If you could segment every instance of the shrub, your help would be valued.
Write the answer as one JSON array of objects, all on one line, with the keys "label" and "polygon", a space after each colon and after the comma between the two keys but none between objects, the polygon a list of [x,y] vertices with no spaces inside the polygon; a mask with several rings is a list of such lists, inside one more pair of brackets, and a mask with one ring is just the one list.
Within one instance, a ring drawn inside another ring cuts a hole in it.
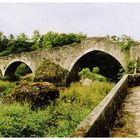
[{"label": "shrub", "polygon": [[94,67],[92,71],[92,73],[89,68],[83,68],[79,73],[79,75],[83,78],[88,78],[92,80],[93,81],[97,80],[98,81],[105,81],[103,82],[107,81],[106,77],[102,76],[103,75],[98,74],[100,70],[99,69],[98,67]]},{"label": "shrub", "polygon": [[93,74],[98,74],[100,70],[99,67],[94,67],[92,71]]},{"label": "shrub", "polygon": [[49,113],[49,111],[41,111],[35,112],[30,109],[29,105],[26,104],[22,106],[19,104],[15,103],[11,105],[1,105],[0,108],[1,111],[0,116],[0,131],[1,137],[43,137],[46,130],[46,128],[45,127],[48,121],[49,117],[47,117]]},{"label": "shrub", "polygon": [[16,84],[12,82],[6,81],[1,81],[0,79],[0,96],[7,94],[16,86]]},{"label": "shrub", "polygon": [[59,97],[59,92],[57,88],[52,84],[47,82],[25,82],[21,84],[14,89],[11,94],[7,96],[7,98],[13,100],[13,101],[17,101],[21,103],[27,102],[32,106],[30,107],[34,109],[38,107],[43,107],[49,104],[51,103],[49,102],[55,101],[55,99]]},{"label": "shrub", "polygon": [[[72,104],[67,102],[61,101],[58,102],[58,103],[53,109],[50,115],[51,117],[49,121],[48,122],[50,128],[49,133],[46,133],[45,137],[67,137],[75,130],[77,126],[84,118],[90,111],[90,109],[88,108],[83,107],[82,110],[81,109],[81,106],[79,106],[76,104]],[[81,110],[80,113],[79,114],[79,109],[80,111]]]},{"label": "shrub", "polygon": [[[113,85],[112,84],[98,81],[94,81],[91,85],[86,87],[87,86],[83,86],[79,83],[76,83],[72,84],[70,88],[62,93],[59,95],[61,95],[61,99],[64,100],[65,100],[72,103],[77,103],[83,107],[83,105],[88,106],[86,107],[93,106],[94,106],[96,102],[96,106],[99,102],[99,100],[97,98],[101,99],[103,97],[109,92]],[[104,90],[105,89],[107,90]]]},{"label": "shrub", "polygon": [[5,56],[10,54],[12,52],[9,50],[4,50],[6,51],[2,51],[0,54],[0,56]]},{"label": "shrub", "polygon": [[29,105],[27,104],[22,105],[15,103],[10,105],[4,105],[0,106],[1,111],[0,116],[0,131],[1,137],[62,137],[67,136],[72,132],[73,132],[77,125],[84,117],[86,115],[89,113],[89,109],[86,109],[79,114],[79,111],[77,111],[81,108],[77,106],[70,106],[72,105],[67,103],[67,104],[63,102],[64,103],[58,106],[60,107],[57,107],[51,106],[44,110],[39,110],[36,112],[31,110]]},{"label": "shrub", "polygon": [[58,65],[57,65],[52,62],[49,62],[51,61],[45,59],[37,69],[35,73],[35,76],[34,81],[43,82],[41,81],[45,82],[49,82],[52,83],[57,86],[64,86],[66,83],[66,77],[68,73],[68,71],[62,68]]},{"label": "shrub", "polygon": [[89,68],[83,68],[79,73],[79,75],[83,78],[90,78],[92,75],[92,73],[91,73]]},{"label": "shrub", "polygon": [[96,81],[94,80],[99,81],[105,81],[103,82],[107,81],[106,77],[103,76],[99,74],[93,74],[91,78],[92,81]]}]

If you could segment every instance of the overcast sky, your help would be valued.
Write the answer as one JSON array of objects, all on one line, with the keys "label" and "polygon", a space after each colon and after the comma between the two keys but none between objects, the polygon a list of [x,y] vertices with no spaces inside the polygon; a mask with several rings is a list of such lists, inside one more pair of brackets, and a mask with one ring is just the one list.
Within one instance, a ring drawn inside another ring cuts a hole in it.
[{"label": "overcast sky", "polygon": [[65,33],[70,32],[78,33],[81,32],[90,36],[94,36],[115,35],[120,36],[124,34],[128,35],[132,37],[137,40],[140,40],[140,3],[136,4],[132,3],[95,3],[49,3],[18,3],[20,4],[14,3],[0,3],[0,30],[5,34],[12,34],[16,35],[22,32],[24,32],[30,36],[34,30],[39,30],[42,34],[49,31],[60,32],[60,33],[65,32]]}]

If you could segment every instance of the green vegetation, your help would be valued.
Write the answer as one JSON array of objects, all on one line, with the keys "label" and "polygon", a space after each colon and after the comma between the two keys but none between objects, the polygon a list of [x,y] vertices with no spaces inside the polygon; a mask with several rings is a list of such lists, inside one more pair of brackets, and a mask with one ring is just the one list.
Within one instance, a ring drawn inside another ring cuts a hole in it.
[{"label": "green vegetation", "polygon": [[134,62],[130,60],[130,51],[131,47],[135,45],[136,41],[135,43],[134,40],[130,38],[127,38],[126,40],[120,43],[119,47],[121,48],[125,55],[125,60],[127,64],[126,71],[128,73],[133,73],[134,71]]},{"label": "green vegetation", "polygon": [[[3,82],[4,85],[0,84],[3,88],[2,92],[6,95],[0,107],[1,112],[0,115],[0,137],[68,137],[76,128],[79,124],[100,102],[106,95],[110,91],[114,84],[107,82],[105,77],[98,74],[100,71],[98,67],[94,67],[91,73],[87,67],[81,71],[80,74],[82,77],[87,78],[87,77],[92,79],[92,84],[88,86],[84,86],[79,83],[72,83],[69,88],[65,88],[60,90],[60,97],[56,98],[53,90],[49,90],[48,86],[44,85],[46,83],[36,82],[19,82],[19,87],[14,84]],[[55,82],[59,83],[65,80],[67,72],[60,67],[54,64],[47,60],[44,60],[43,65],[40,66],[36,72],[36,80],[45,81],[52,80],[49,82]],[[27,67],[23,64],[21,64],[16,71],[16,75],[20,75],[20,79],[32,81],[33,75],[24,75],[29,72]],[[50,103],[50,101],[50,97],[54,95],[54,97]],[[38,75],[43,75],[43,78],[38,77]],[[46,100],[46,96],[49,97],[49,100]],[[55,92],[59,93],[57,89]]]},{"label": "green vegetation", "polygon": [[11,93],[6,96],[5,95],[4,101],[7,102],[5,101],[11,102],[11,103],[15,101],[20,103],[24,103],[25,102],[29,103],[32,109],[40,108],[41,107],[45,107],[49,104],[55,102],[56,99],[59,98],[59,91],[53,84],[46,82],[24,82],[22,83],[16,87],[15,88]]},{"label": "green vegetation", "polygon": [[18,53],[31,51],[44,48],[51,48],[55,47],[62,46],[74,43],[79,43],[84,39],[86,38],[86,35],[82,34],[77,34],[71,33],[67,34],[61,33],[63,34],[56,33],[51,31],[43,35],[40,34],[39,31],[34,31],[32,37],[30,38],[24,33],[20,33],[20,34],[16,36],[10,35],[8,37],[6,36],[1,32],[0,33],[0,56],[6,56],[4,55],[14,54]]},{"label": "green vegetation", "polygon": [[99,74],[99,70],[100,71],[98,67],[94,67],[92,71],[92,73],[89,68],[85,68],[80,71],[79,74],[81,77],[82,78],[88,78],[92,80],[93,81],[97,80],[100,81],[105,81],[103,82],[107,81],[106,77],[103,76]]},{"label": "green vegetation", "polygon": [[42,43],[42,47],[44,48],[48,47],[46,48],[52,48],[54,47],[66,45],[74,43],[80,43],[82,39],[86,38],[86,36],[82,34],[73,34],[75,33],[66,34],[64,33],[60,34],[52,32],[48,32],[48,33],[42,36],[42,41],[43,39]]},{"label": "green vegetation", "polygon": [[[72,83],[71,86],[60,91],[60,95],[59,99],[55,98],[55,102],[50,102],[42,108],[37,103],[42,102],[43,106],[45,102],[42,98],[42,94],[46,93],[47,89],[43,87],[40,83],[46,81],[50,82],[58,86],[65,84],[67,73],[69,72],[57,65],[45,59],[42,64],[38,68],[35,73],[35,78],[34,75],[28,74],[32,71],[24,64],[21,64],[17,69],[15,73],[17,78],[23,81],[31,81],[28,86],[24,84],[28,82],[19,82],[20,85],[16,87],[16,84],[14,83],[0,81],[0,95],[7,95],[4,101],[0,107],[1,112],[0,115],[0,137],[67,137],[75,130],[78,125],[100,102],[104,98],[114,85],[114,84],[108,82],[108,79],[100,74],[100,70],[97,66],[90,70],[93,67],[85,68],[79,72],[80,77],[84,79],[88,78],[92,80],[92,84],[85,86],[79,83]],[[0,56],[29,51],[46,48],[52,48],[56,47],[70,44],[75,43],[79,43],[87,37],[82,34],[60,34],[52,32],[42,35],[36,30],[30,40],[26,34],[22,33],[15,37],[11,35],[7,37],[0,33]],[[127,61],[130,56],[130,49],[134,44],[135,42],[129,38],[124,37],[124,40],[120,40],[114,36],[111,39],[116,42],[118,42],[119,46],[125,54]],[[133,71],[134,62],[128,61],[128,72]],[[98,62],[98,60],[106,58],[106,54],[101,54],[100,52],[96,55],[101,57],[96,57]],[[102,61],[105,64],[111,65],[107,62],[115,62],[110,60],[109,56],[106,62]],[[118,74],[119,78],[124,71],[121,68]],[[34,107],[36,103],[38,108],[34,108]],[[99,62],[100,66],[103,64]],[[13,98],[6,98],[11,96]],[[92,64],[87,66],[93,66]],[[117,69],[120,69],[119,65]],[[32,82],[34,79],[35,83]],[[39,86],[34,85],[38,84]]]},{"label": "green vegetation", "polygon": [[[66,88],[63,90],[61,90],[60,98],[57,101],[55,105],[50,104],[47,108],[41,109],[39,109],[35,111],[31,110],[30,106],[26,103],[21,105],[21,104],[16,103],[10,104],[6,103],[1,105],[0,108],[1,111],[0,116],[0,136],[3,137],[67,137],[75,130],[77,126],[90,112],[105,96],[110,90],[112,88],[113,84],[107,83],[106,82],[94,81],[92,85],[88,86],[82,86],[80,83],[72,84],[70,88]],[[80,114],[79,112],[80,109]]]},{"label": "green vegetation", "polygon": [[21,63],[17,68],[15,72],[16,79],[20,79],[24,76],[25,76],[30,73],[32,73],[31,69],[25,64],[23,63]]},{"label": "green vegetation", "polygon": [[35,73],[35,76],[34,81],[40,81],[40,82],[44,81],[44,82],[46,81],[52,83],[57,86],[64,86],[66,82],[66,77],[68,73],[68,71],[67,70],[62,68],[58,65],[57,65],[50,61],[45,59],[40,65],[37,69]]},{"label": "green vegetation", "polygon": [[20,76],[24,76],[28,74],[28,73],[32,73],[31,72],[30,68],[26,65],[27,64],[21,63],[18,67],[15,72],[15,75]]},{"label": "green vegetation", "polygon": [[49,119],[48,114],[49,110],[47,111],[40,111],[36,112],[32,111],[28,105],[26,104],[22,106],[19,104],[15,103],[11,105],[1,105],[0,107],[1,111],[0,116],[0,133],[1,137],[39,137],[43,136],[45,129],[46,124]]},{"label": "green vegetation", "polygon": [[25,82],[29,81],[27,82],[33,82],[34,80],[35,75],[32,73],[28,73],[30,74],[26,74],[25,76],[20,76],[20,82],[19,80],[20,83]]},{"label": "green vegetation", "polygon": [[7,81],[4,81],[0,80],[0,97],[2,97],[2,96],[7,94],[11,92],[11,90],[17,85],[15,83]]},{"label": "green vegetation", "polygon": [[107,36],[107,38],[111,41],[118,43],[118,48],[119,46],[124,53],[125,55],[125,60],[127,64],[126,69],[126,73],[134,73],[134,71],[135,65],[134,67],[135,63],[135,62],[130,60],[130,50],[134,45],[138,43],[139,42],[134,41],[130,36],[123,35],[121,38],[114,36],[111,37]]}]

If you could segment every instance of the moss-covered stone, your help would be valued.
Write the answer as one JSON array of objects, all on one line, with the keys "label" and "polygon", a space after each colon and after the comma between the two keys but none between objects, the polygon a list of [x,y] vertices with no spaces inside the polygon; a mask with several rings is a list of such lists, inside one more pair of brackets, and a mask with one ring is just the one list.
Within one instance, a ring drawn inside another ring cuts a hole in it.
[{"label": "moss-covered stone", "polygon": [[25,101],[29,103],[29,105],[30,103],[32,108],[41,107],[45,106],[53,101],[54,102],[59,96],[59,92],[57,88],[52,84],[47,82],[27,82],[23,83],[16,87],[13,91],[9,96],[9,99],[10,97],[12,101],[16,101],[22,103],[26,102]]},{"label": "moss-covered stone", "polygon": [[51,61],[45,59],[37,69],[35,73],[35,77],[34,81],[38,81],[41,82],[39,81],[43,82],[41,81],[47,82],[45,81],[52,83],[57,86],[65,86],[66,82],[66,78],[68,74],[68,71],[64,69],[58,65],[57,65],[52,62],[49,62]]}]

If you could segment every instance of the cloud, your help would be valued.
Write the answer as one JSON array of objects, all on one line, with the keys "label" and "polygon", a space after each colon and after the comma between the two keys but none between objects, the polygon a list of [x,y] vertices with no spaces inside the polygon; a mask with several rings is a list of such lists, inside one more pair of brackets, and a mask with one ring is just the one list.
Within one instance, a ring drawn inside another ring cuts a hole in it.
[{"label": "cloud", "polygon": [[109,34],[112,35],[118,35],[127,34],[137,39],[140,39],[140,15],[139,17],[140,9],[140,4],[134,3],[77,3],[19,3],[21,4],[15,3],[0,3],[0,30],[7,34],[17,34],[21,32],[26,32],[24,33],[30,34],[37,29],[43,33],[47,32],[51,30],[58,32],[82,32],[91,36],[101,36]]}]

